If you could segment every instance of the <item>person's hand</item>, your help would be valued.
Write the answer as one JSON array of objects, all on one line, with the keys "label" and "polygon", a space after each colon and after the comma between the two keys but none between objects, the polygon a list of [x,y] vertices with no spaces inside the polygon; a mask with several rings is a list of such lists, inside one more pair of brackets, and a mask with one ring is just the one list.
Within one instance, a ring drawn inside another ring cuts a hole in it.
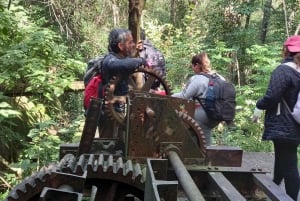
[{"label": "person's hand", "polygon": [[143,41],[141,40],[137,42],[136,49],[140,51],[143,50]]},{"label": "person's hand", "polygon": [[142,57],[140,58],[141,60],[141,64],[140,65],[144,67],[148,67],[149,66],[147,60]]},{"label": "person's hand", "polygon": [[256,123],[257,121],[258,123],[258,119],[259,120],[261,116],[263,111],[257,108],[255,108],[253,113],[252,120],[252,121]]}]

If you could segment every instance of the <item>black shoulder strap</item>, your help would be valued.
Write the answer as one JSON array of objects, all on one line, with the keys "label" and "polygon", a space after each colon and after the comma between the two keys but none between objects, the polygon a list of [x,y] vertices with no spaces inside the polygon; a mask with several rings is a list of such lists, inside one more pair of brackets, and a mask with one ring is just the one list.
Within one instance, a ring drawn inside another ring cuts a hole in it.
[{"label": "black shoulder strap", "polygon": [[[193,100],[197,100],[201,105],[204,109],[205,107],[205,105],[204,105],[199,97],[194,96],[193,99]],[[198,75],[202,75],[210,79],[214,76],[213,75],[206,73],[198,73]]]},{"label": "black shoulder strap", "polygon": [[197,74],[202,75],[206,77],[211,79],[214,78],[220,78],[218,74],[216,73],[211,74],[205,73],[199,73]]},{"label": "black shoulder strap", "polygon": [[100,63],[100,73],[104,72],[103,71],[103,69],[102,68],[104,59],[109,55],[107,54],[105,54],[102,59]]}]

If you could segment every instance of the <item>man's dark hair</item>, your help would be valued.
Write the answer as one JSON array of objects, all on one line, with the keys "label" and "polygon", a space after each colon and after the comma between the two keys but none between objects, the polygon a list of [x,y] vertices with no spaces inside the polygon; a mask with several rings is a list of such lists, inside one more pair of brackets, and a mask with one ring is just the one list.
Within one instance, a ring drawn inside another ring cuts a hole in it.
[{"label": "man's dark hair", "polygon": [[111,30],[111,32],[109,33],[108,42],[108,51],[111,52],[119,53],[120,51],[119,47],[118,46],[119,43],[122,43],[126,41],[126,38],[128,34],[131,34],[131,31],[126,29],[123,29],[118,28]]}]

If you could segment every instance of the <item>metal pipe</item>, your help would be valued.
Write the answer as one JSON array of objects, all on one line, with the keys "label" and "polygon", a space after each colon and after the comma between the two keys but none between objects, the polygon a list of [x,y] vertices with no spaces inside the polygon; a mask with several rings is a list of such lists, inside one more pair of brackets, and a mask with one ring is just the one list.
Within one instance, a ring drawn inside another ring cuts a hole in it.
[{"label": "metal pipe", "polygon": [[179,182],[187,196],[189,200],[190,201],[205,201],[205,200],[198,188],[185,167],[177,153],[174,151],[169,151],[168,153],[168,157],[171,164],[179,181]]}]

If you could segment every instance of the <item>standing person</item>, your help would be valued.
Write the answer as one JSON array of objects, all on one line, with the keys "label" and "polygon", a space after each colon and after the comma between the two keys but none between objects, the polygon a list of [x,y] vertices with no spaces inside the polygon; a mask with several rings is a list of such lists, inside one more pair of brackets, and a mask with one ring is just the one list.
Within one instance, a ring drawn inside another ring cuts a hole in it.
[{"label": "standing person", "polygon": [[297,71],[297,65],[292,61],[296,58],[300,56],[300,36],[291,36],[283,43],[283,60],[281,64],[275,68],[271,75],[271,76],[267,91],[263,97],[256,102],[256,107],[261,110],[266,110],[264,124],[264,130],[262,138],[264,140],[270,140],[273,142],[275,155],[274,170],[273,181],[278,185],[284,180],[286,192],[292,199],[296,201],[298,194],[300,185],[298,168],[297,167],[297,148],[300,141],[300,125],[292,118],[285,118],[289,112],[287,107],[289,107],[291,111],[297,100],[298,94],[300,87],[300,75]]},{"label": "standing person", "polygon": [[[207,92],[208,86],[209,78],[202,74],[213,74],[216,72],[212,71],[210,61],[206,52],[202,52],[192,57],[191,64],[192,62],[192,68],[195,74],[188,81],[182,92],[176,93],[171,96],[184,99],[193,99],[197,96],[200,100],[205,98],[206,90]],[[214,121],[216,120],[209,119],[204,109],[199,102],[196,102],[195,113],[194,117],[197,122],[202,129],[205,135],[206,141],[206,145],[209,146],[212,144],[211,135],[211,130],[218,125],[219,121]],[[223,76],[218,75],[223,79]]]},{"label": "standing person", "polygon": [[[116,86],[114,91],[114,95],[119,96],[123,96],[127,95],[129,89],[128,86],[128,81],[129,75],[133,73],[137,68],[143,65],[146,66],[146,61],[142,58],[135,58],[131,57],[132,53],[136,47],[130,30],[117,28],[112,30],[109,34],[108,41],[108,55],[105,56],[102,62],[102,69],[103,85],[105,85],[116,75],[120,76],[120,82]],[[106,122],[110,120],[108,120],[106,114],[104,114],[99,121],[99,132],[102,137],[113,137],[104,135],[111,135],[116,125],[111,125],[111,122]],[[114,108],[117,112],[121,113],[125,113],[125,103],[120,103],[116,102],[118,103],[114,103]],[[106,131],[101,131],[102,125],[105,125]],[[108,124],[114,127],[113,128],[109,128]],[[112,135],[115,137],[116,133]]]}]

